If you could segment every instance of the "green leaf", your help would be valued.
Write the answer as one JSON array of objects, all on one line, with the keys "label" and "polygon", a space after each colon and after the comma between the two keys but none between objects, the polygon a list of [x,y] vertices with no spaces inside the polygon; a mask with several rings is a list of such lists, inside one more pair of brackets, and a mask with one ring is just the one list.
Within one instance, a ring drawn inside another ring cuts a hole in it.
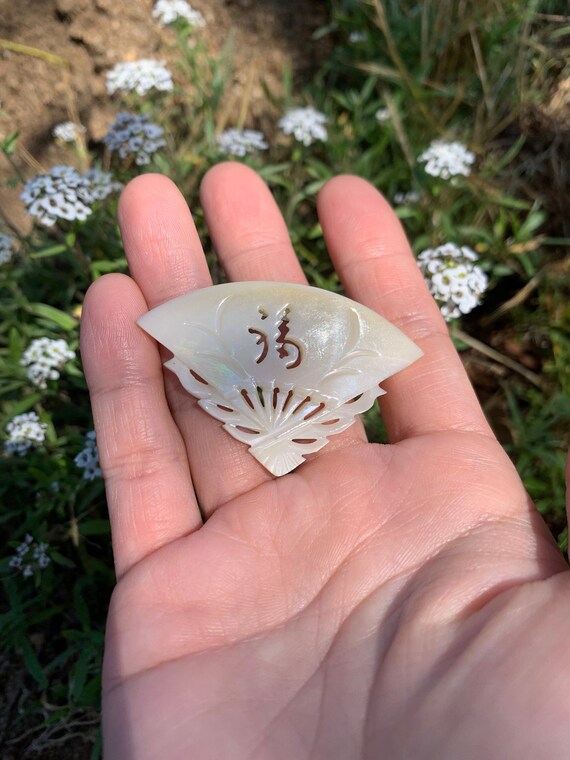
[{"label": "green leaf", "polygon": [[16,328],[12,326],[9,331],[8,344],[9,354],[11,359],[15,362],[19,360],[23,352],[23,344],[22,339]]},{"label": "green leaf", "polygon": [[498,193],[492,195],[492,200],[498,204],[507,208],[518,210],[528,210],[530,206],[528,202],[517,199]]},{"label": "green leaf", "polygon": [[461,352],[469,349],[469,345],[465,343],[458,338],[456,336],[452,335],[452,341],[454,345],[454,346],[458,352]]},{"label": "green leaf", "polygon": [[69,659],[74,653],[73,649],[67,648],[53,659],[49,664],[45,666],[44,671],[47,675],[55,671]]},{"label": "green leaf", "polygon": [[25,383],[25,381],[21,380],[10,382],[3,382],[2,380],[2,385],[0,387],[0,396],[8,395],[15,391],[20,389]]},{"label": "green leaf", "polygon": [[62,555],[59,552],[51,550],[50,553],[50,558],[55,564],[70,568],[74,568],[77,566],[73,561]]},{"label": "green leaf", "polygon": [[303,188],[303,192],[306,197],[310,197],[317,194],[323,186],[327,180],[323,179],[309,183]]},{"label": "green leaf", "polygon": [[90,756],[90,760],[100,760],[102,753],[102,734],[100,726],[97,731],[97,732],[92,750]]},{"label": "green leaf", "polygon": [[514,269],[506,264],[501,263],[496,265],[492,267],[492,272],[495,277],[502,277],[511,275]]},{"label": "green leaf", "polygon": [[330,24],[320,27],[315,30],[312,35],[312,39],[318,40],[328,35],[337,30],[337,23],[330,23]]},{"label": "green leaf", "polygon": [[66,331],[73,331],[77,326],[77,320],[61,310],[46,304],[40,303],[33,303],[28,305],[28,311],[34,315],[49,320]]},{"label": "green leaf", "polygon": [[258,174],[264,179],[268,179],[271,178],[277,174],[281,174],[289,168],[289,163],[281,163],[267,166],[262,168],[258,170]]},{"label": "green leaf", "polygon": [[28,672],[36,681],[43,690],[48,686],[48,681],[36,654],[27,638],[23,638],[20,643],[22,650],[22,654],[25,665]]},{"label": "green leaf", "polygon": [[80,701],[87,676],[90,662],[93,654],[90,648],[85,648],[80,654],[76,664],[73,669],[72,682],[72,698],[75,703]]},{"label": "green leaf", "polygon": [[120,258],[112,261],[108,260],[96,261],[91,264],[91,271],[93,279],[96,279],[104,273],[125,271],[128,266],[125,256]]},{"label": "green leaf", "polygon": [[[74,610],[79,620],[84,631],[90,631],[90,616],[89,609],[81,592],[81,588],[79,584],[74,588],[73,603]],[[84,585],[84,583],[80,585]]]},{"label": "green leaf", "polygon": [[[98,708],[100,704],[101,686],[101,676],[99,672],[94,676],[89,678],[85,684],[81,696],[81,705],[91,705]],[[97,660],[100,661],[101,657],[97,657]]]},{"label": "green leaf", "polygon": [[107,535],[110,531],[109,521],[104,519],[95,519],[91,520],[81,521],[79,524],[79,530],[82,536],[103,535]]},{"label": "green leaf", "polygon": [[497,161],[493,165],[493,173],[495,176],[507,166],[520,152],[526,141],[526,135],[521,135],[513,144],[507,152]]},{"label": "green leaf", "polygon": [[10,418],[23,413],[30,409],[42,399],[42,395],[38,393],[33,393],[26,396],[6,409],[6,414],[10,416]]},{"label": "green leaf", "polygon": [[13,154],[16,148],[16,144],[20,133],[16,131],[8,134],[0,143],[0,149],[8,156]]},{"label": "green leaf", "polygon": [[376,76],[371,76],[367,78],[360,94],[360,98],[364,103],[371,96],[378,81]]},{"label": "green leaf", "polygon": [[65,246],[60,244],[58,245],[52,246],[42,249],[39,251],[29,254],[29,259],[38,259],[55,256],[65,252],[69,249]]}]

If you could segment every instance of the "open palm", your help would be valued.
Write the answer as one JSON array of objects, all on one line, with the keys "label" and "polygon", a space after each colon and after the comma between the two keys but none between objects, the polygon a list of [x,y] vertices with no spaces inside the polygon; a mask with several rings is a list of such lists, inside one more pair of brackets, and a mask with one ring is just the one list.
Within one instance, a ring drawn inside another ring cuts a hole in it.
[{"label": "open palm", "polygon": [[[392,211],[374,188],[352,176],[329,181],[319,197],[319,215],[331,256],[348,294],[396,324],[424,350],[424,358],[386,383],[382,407],[391,445],[369,445],[358,422],[291,474],[275,480],[181,389],[175,376],[163,374],[158,346],[134,322],[146,309],[212,281],[186,202],[167,178],[148,175],[133,181],[122,194],[119,217],[132,277],[111,274],[94,283],[86,298],[82,328],[82,347],[108,495],[118,582],[109,612],[104,669],[104,732],[106,760],[213,760],[494,759],[568,758],[570,671],[567,654],[570,584],[565,564],[528,499],[514,469],[489,428]],[[202,185],[202,206],[219,259],[231,280],[305,281],[282,219],[267,188],[253,172],[241,165],[223,163],[209,172]]]}]

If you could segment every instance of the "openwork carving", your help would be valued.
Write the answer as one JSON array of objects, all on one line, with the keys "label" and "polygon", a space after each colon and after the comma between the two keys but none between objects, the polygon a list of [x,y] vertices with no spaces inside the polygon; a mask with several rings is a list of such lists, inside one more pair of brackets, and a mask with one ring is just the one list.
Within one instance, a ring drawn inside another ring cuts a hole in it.
[{"label": "openwork carving", "polygon": [[234,438],[247,444],[253,456],[275,475],[283,475],[302,463],[304,455],[317,451],[328,443],[328,437],[350,427],[356,415],[370,408],[375,398],[384,392],[378,384],[420,357],[421,351],[395,327],[370,310],[344,297],[314,288],[280,283],[234,283],[198,290],[159,306],[142,317],[138,324],[175,354],[165,365],[177,375],[185,389],[197,398],[200,406],[223,425]]}]

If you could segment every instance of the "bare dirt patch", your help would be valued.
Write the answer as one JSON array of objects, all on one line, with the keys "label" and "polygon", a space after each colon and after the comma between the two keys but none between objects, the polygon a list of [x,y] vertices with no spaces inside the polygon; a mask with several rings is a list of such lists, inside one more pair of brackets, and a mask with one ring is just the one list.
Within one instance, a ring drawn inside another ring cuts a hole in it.
[{"label": "bare dirt patch", "polygon": [[[0,0],[0,37],[18,48],[0,47],[0,139],[15,131],[20,133],[19,150],[16,156],[17,165],[27,173],[59,163],[74,163],[74,149],[57,143],[52,136],[52,128],[62,121],[77,118],[87,127],[87,140],[100,140],[118,109],[105,90],[105,72],[117,62],[142,58],[170,59],[173,55],[174,32],[161,28],[151,15],[152,1],[109,0]],[[228,97],[239,103],[240,90],[248,88],[248,119],[261,120],[268,104],[261,80],[277,95],[281,92],[284,67],[290,65],[298,84],[322,57],[326,44],[312,40],[312,33],[328,19],[324,0],[264,0],[193,0],[193,6],[205,16],[208,25],[199,33],[204,35],[211,53],[218,54],[229,44],[232,50],[233,72]],[[24,232],[28,223],[14,191],[0,191],[0,206],[12,225]],[[0,171],[5,176],[12,176],[12,168],[3,160]]]}]

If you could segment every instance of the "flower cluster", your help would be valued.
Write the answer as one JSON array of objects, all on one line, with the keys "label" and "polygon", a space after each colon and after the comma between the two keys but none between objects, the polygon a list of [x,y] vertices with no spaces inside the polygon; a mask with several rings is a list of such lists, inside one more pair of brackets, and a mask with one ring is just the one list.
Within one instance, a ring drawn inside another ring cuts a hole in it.
[{"label": "flower cluster", "polygon": [[488,278],[481,268],[474,263],[478,258],[475,252],[467,246],[460,247],[453,243],[448,243],[432,249],[427,249],[418,254],[418,264],[433,296],[440,308],[442,314],[447,321],[457,318],[472,311],[481,301],[481,297],[488,285]]},{"label": "flower cluster", "polygon": [[24,577],[31,577],[36,569],[45,569],[51,561],[46,552],[49,544],[36,542],[30,534],[26,534],[23,542],[16,548],[14,556],[9,560],[9,567],[15,569],[19,570]]},{"label": "flower cluster", "polygon": [[6,425],[6,431],[9,437],[4,444],[5,451],[9,454],[25,455],[31,447],[38,447],[44,442],[47,425],[41,422],[35,411],[23,414],[17,415]]},{"label": "flower cluster", "polygon": [[471,167],[475,160],[475,154],[467,149],[465,145],[457,141],[451,142],[436,140],[418,157],[418,161],[425,164],[425,172],[433,176],[447,179],[459,175],[468,176],[471,171]]},{"label": "flower cluster", "polygon": [[86,434],[86,443],[85,447],[74,459],[75,465],[83,470],[83,478],[87,480],[91,480],[101,476],[102,473],[99,464],[99,457],[96,442],[96,434],[93,430]]},{"label": "flower cluster", "polygon": [[262,133],[258,131],[248,129],[242,130],[235,128],[231,128],[226,130],[218,136],[217,141],[219,146],[223,152],[235,156],[241,157],[259,150],[265,150],[269,147]]},{"label": "flower cluster", "polygon": [[59,219],[84,221],[92,212],[91,204],[97,200],[101,200],[122,187],[120,183],[113,181],[111,174],[94,168],[82,175],[71,166],[56,166],[47,172],[28,180],[20,197],[26,203],[28,214],[36,217],[38,221],[46,226],[52,225]]},{"label": "flower cluster", "polygon": [[388,108],[382,107],[375,112],[375,116],[376,120],[380,123],[385,123],[389,121],[391,117],[390,112]]},{"label": "flower cluster", "polygon": [[294,134],[295,139],[307,146],[318,140],[326,141],[328,138],[327,128],[323,125],[327,122],[327,117],[322,113],[311,106],[307,107],[289,109],[277,124],[286,135]]},{"label": "flower cluster", "polygon": [[59,140],[69,143],[74,142],[78,139],[79,135],[86,132],[86,127],[80,124],[77,124],[71,121],[67,121],[59,124],[53,128],[52,133]]},{"label": "flower cluster", "polygon": [[112,151],[118,151],[120,158],[125,159],[133,155],[136,165],[145,165],[149,163],[151,155],[167,144],[163,137],[164,131],[161,127],[150,122],[148,115],[137,115],[124,112],[120,112],[102,141]]},{"label": "flower cluster", "polygon": [[393,199],[393,203],[396,205],[416,203],[420,197],[420,192],[411,190],[410,191],[400,192],[395,193]]},{"label": "flower cluster", "polygon": [[198,11],[192,8],[186,0],[157,0],[152,13],[153,17],[157,18],[164,26],[172,23],[181,18],[185,19],[191,26],[201,27],[205,26],[206,22],[202,14]]},{"label": "flower cluster", "polygon": [[36,216],[41,223],[47,226],[54,224],[58,218],[70,220],[85,220],[91,211],[80,194],[83,188],[83,180],[81,174],[71,167],[63,166],[55,166],[49,172],[37,176],[27,181],[20,197],[26,203],[28,214]]},{"label": "flower cluster", "polygon": [[47,387],[46,380],[57,380],[60,375],[59,371],[67,361],[75,358],[75,352],[70,349],[66,341],[62,339],[53,340],[46,337],[34,339],[23,354],[20,364],[27,367],[27,376],[32,383],[42,389]]},{"label": "flower cluster", "polygon": [[8,263],[12,259],[13,253],[13,248],[15,240],[11,237],[0,232],[0,265]]},{"label": "flower cluster", "polygon": [[122,190],[123,186],[121,182],[114,180],[111,173],[95,168],[89,170],[82,175],[83,185],[80,195],[86,203],[93,203],[99,200],[103,200],[112,193]]},{"label": "flower cluster", "polygon": [[165,65],[164,61],[158,61],[150,59],[141,59],[137,61],[118,63],[107,73],[106,83],[107,91],[111,95],[118,91],[125,92],[135,92],[142,97],[153,89],[161,91],[171,91],[174,87],[171,73]]}]

